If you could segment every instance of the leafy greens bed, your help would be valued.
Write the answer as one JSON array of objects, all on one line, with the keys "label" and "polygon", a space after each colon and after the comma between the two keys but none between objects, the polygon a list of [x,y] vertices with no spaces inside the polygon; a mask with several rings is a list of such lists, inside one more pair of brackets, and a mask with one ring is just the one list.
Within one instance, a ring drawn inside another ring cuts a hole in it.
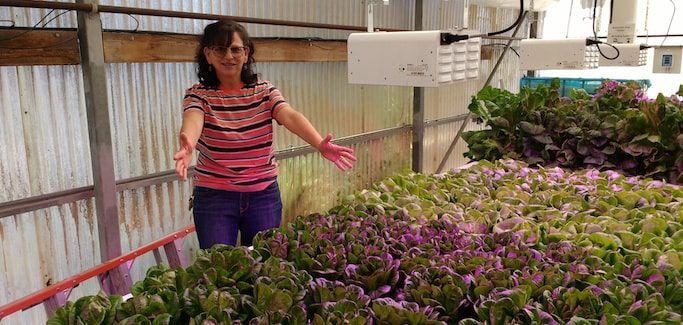
[{"label": "leafy greens bed", "polygon": [[571,173],[558,168],[531,168],[525,163],[509,160],[493,162],[481,161],[465,169],[435,175],[411,174],[394,176],[346,198],[342,204],[326,213],[300,217],[285,227],[259,233],[252,249],[218,246],[200,253],[195,263],[187,269],[171,270],[163,266],[152,267],[144,280],[133,285],[133,298],[125,302],[119,296],[89,296],[67,304],[48,323],[53,324],[189,324],[478,324],[680,324],[683,305],[683,189],[663,182],[624,176],[616,172],[589,170]]},{"label": "leafy greens bed", "polygon": [[[621,170],[631,175],[643,175],[679,184],[683,183],[683,104],[677,95],[666,97],[660,94],[656,99],[648,99],[637,83],[604,82],[593,97],[582,90],[572,90],[570,97],[559,97],[559,80],[555,79],[550,86],[543,85],[536,88],[525,88],[518,94],[487,86],[475,96],[469,106],[469,110],[488,126],[486,130],[464,132],[463,137],[470,149],[464,156],[477,160],[484,159],[492,161],[502,158],[511,158],[545,166],[560,166],[573,169],[592,168]],[[683,97],[683,84],[678,94]]]}]

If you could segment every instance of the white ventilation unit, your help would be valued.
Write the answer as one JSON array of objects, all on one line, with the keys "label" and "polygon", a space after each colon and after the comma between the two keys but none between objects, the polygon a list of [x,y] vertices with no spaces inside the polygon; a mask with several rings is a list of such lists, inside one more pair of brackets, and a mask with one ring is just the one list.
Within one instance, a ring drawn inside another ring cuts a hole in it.
[{"label": "white ventilation unit", "polygon": [[[601,56],[599,63],[600,66],[642,66],[647,64],[648,47],[637,44],[611,44],[619,50],[618,57],[616,51],[609,45],[604,45],[600,45],[600,49],[608,58]],[[616,57],[615,59],[607,59]]]},{"label": "white ventilation unit", "polygon": [[435,87],[456,82],[479,78],[480,50],[480,38],[475,38],[458,41],[448,44],[442,40],[442,34],[448,34],[452,36],[451,32],[435,30],[429,31],[355,33],[350,34],[347,44],[348,50],[348,81],[352,84],[392,85],[422,87]]},{"label": "white ventilation unit", "polygon": [[593,69],[598,67],[599,57],[599,53],[596,45],[587,45],[591,42],[584,38],[579,39],[525,39],[520,41],[520,69],[525,70],[545,70],[568,69]]}]

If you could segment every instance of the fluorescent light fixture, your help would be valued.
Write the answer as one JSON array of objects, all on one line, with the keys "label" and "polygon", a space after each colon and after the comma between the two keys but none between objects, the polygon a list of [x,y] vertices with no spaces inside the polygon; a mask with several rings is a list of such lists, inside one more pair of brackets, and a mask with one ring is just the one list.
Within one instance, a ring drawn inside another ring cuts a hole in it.
[{"label": "fluorescent light fixture", "polygon": [[[611,60],[601,56],[600,57],[599,66],[642,66],[647,64],[648,47],[637,44],[601,44],[600,48],[605,55],[610,58],[617,56],[615,59]],[[618,57],[615,50],[611,46],[615,47],[619,50]]]},{"label": "fluorescent light fixture", "polygon": [[520,69],[527,70],[544,70],[567,69],[593,69],[598,67],[599,57],[599,53],[596,45],[588,45],[588,39],[582,38],[580,39],[525,39],[520,41]]},{"label": "fluorescent light fixture", "polygon": [[[428,31],[354,33],[350,35],[347,43],[348,53],[348,81],[352,84],[392,85],[422,87],[435,87],[456,82],[475,79],[479,78],[480,52],[480,41],[478,37],[457,41],[451,43],[442,41],[442,34],[453,36],[452,32],[435,30]],[[463,34],[462,30],[457,33]]]}]

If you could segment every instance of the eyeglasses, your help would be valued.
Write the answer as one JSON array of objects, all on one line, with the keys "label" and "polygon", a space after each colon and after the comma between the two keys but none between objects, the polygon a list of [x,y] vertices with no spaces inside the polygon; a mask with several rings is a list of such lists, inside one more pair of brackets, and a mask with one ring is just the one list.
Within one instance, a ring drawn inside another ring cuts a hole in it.
[{"label": "eyeglasses", "polygon": [[232,56],[241,56],[244,54],[247,47],[245,46],[233,46],[229,47],[221,46],[210,46],[209,48],[215,55],[220,56],[224,56],[229,52],[230,52]]}]

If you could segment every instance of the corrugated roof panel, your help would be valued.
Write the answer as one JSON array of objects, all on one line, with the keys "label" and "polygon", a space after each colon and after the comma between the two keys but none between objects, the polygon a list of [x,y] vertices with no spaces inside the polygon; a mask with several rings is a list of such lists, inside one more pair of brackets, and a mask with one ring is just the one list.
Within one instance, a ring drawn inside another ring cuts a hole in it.
[{"label": "corrugated roof panel", "polygon": [[425,88],[425,119],[429,120],[455,116],[467,113],[468,111],[467,107],[471,100],[472,95],[479,91],[480,84],[478,80],[455,83],[435,88]]},{"label": "corrugated roof panel", "polygon": [[[4,9],[0,11],[0,20],[5,20],[13,22],[15,27],[28,27],[41,28],[45,27],[50,28],[74,28],[77,26],[76,19],[76,13],[72,11],[60,9],[43,9],[31,8],[9,7],[3,7]],[[75,2],[73,1],[54,1],[57,2]]]},{"label": "corrugated roof panel", "polygon": [[[352,85],[347,82],[347,66],[345,62],[320,62],[318,63],[257,63],[257,69],[263,79],[271,81],[283,94],[292,107],[303,113],[323,136],[330,131],[336,138],[403,125],[410,123],[410,116],[412,109],[412,89],[407,87]],[[306,145],[304,141],[282,127],[276,127],[276,143],[279,150],[294,146]]]},{"label": "corrugated roof panel", "polygon": [[2,101],[7,103],[2,111],[3,115],[2,123],[9,123],[3,132],[11,132],[12,137],[3,138],[7,143],[7,148],[12,148],[14,154],[0,165],[14,168],[4,168],[3,179],[9,179],[8,185],[13,189],[5,201],[18,199],[60,191],[91,184],[92,180],[88,137],[82,88],[72,86],[82,84],[79,66],[23,66],[21,67],[2,67]]},{"label": "corrugated roof panel", "polygon": [[0,184],[3,190],[0,193],[0,202],[5,202],[20,199],[30,196],[30,186],[28,176],[28,170],[26,165],[27,157],[25,142],[25,138],[22,120],[24,114],[17,102],[21,94],[18,80],[16,67],[0,67],[0,102],[2,109],[2,118],[0,118],[0,147],[4,148],[0,152]]},{"label": "corrugated roof panel", "polygon": [[177,134],[182,122],[182,98],[186,89],[196,83],[196,78],[194,64],[188,63],[128,63],[124,64],[107,64],[109,80],[109,97],[112,119],[112,135],[116,165],[116,178],[122,179],[169,170],[175,166],[172,156],[177,148]]},{"label": "corrugated roof panel", "polygon": [[[425,140],[424,170],[427,174],[436,172],[440,164],[463,122],[455,122],[425,129]],[[468,150],[467,144],[461,137],[447,160],[442,172],[448,171],[448,170],[465,164],[470,161],[462,155]],[[470,122],[466,127],[464,132],[471,130],[480,130],[484,126]]]},{"label": "corrugated roof panel", "polygon": [[[222,1],[218,0],[210,1],[165,1],[110,0],[98,2],[102,5],[119,6],[237,16],[343,25],[356,26],[367,26],[366,3],[362,0],[320,2],[313,6],[309,0],[290,0],[285,2],[276,0],[264,0],[256,2],[247,0]],[[210,21],[138,15],[101,13],[103,29],[152,31],[199,34]],[[9,11],[0,14],[0,19],[14,20],[15,26],[30,27],[35,26],[40,27],[55,17],[46,27],[76,27],[76,16],[75,11],[10,7]],[[351,31],[255,24],[247,24],[247,28],[254,37],[319,37],[329,39],[346,39]],[[375,5],[374,23],[376,28],[413,29],[414,1],[393,1],[388,5]],[[457,6],[457,0],[447,7]],[[47,15],[46,19],[40,19]]]},{"label": "corrugated roof panel", "polygon": [[[93,216],[95,213],[94,200],[85,200],[0,219],[0,247],[3,254],[0,254],[0,283],[3,293],[0,297],[0,306],[60,281],[100,263],[97,221]],[[44,323],[46,319],[45,309],[41,306],[17,313],[3,320],[3,324],[31,324]],[[100,290],[96,279],[82,283],[72,291],[72,297],[95,294]]]},{"label": "corrugated roof panel", "polygon": [[[118,0],[119,1],[100,1],[104,5],[109,5],[192,12],[248,17],[355,26],[366,26],[366,8],[364,0],[320,2],[313,6],[309,0],[290,0],[285,2],[276,0],[264,0],[257,2],[247,0],[225,1],[156,1],[146,2]],[[200,34],[208,21],[135,15],[111,14],[103,13],[102,18],[104,29],[135,30],[150,30],[168,32]],[[328,39],[346,39],[350,31],[257,24],[246,24],[247,29],[252,37],[318,37]],[[375,27],[412,29],[412,18],[414,10],[414,1],[397,1],[387,6],[383,5],[375,6]]]},{"label": "corrugated roof panel", "polygon": [[326,211],[340,203],[342,198],[358,189],[369,188],[371,184],[384,178],[403,171],[410,166],[410,155],[405,155],[404,148],[410,146],[411,139],[410,132],[371,141],[366,143],[352,146],[358,161],[350,172],[344,173],[338,170],[336,166],[316,153],[280,161],[280,175],[278,179],[283,199],[283,223],[290,222],[297,216]]},{"label": "corrugated roof panel", "polygon": [[435,30],[433,29],[444,30],[462,28],[466,26],[466,18],[464,12],[465,3],[469,0],[456,0],[452,1],[436,0],[423,0],[423,18],[424,30]]},{"label": "corrugated roof panel", "polygon": [[[169,183],[130,190],[119,193],[119,217],[121,221],[121,230],[122,252],[128,252],[147,244],[192,224],[192,214],[188,207],[188,200],[191,194],[190,182],[178,182]],[[131,278],[135,280],[144,279],[147,269],[152,265],[156,264],[153,254],[149,253],[137,258],[131,269]],[[183,255],[191,262],[194,258],[198,245],[195,233],[184,238]],[[167,262],[162,248],[162,255],[164,262]]]}]

